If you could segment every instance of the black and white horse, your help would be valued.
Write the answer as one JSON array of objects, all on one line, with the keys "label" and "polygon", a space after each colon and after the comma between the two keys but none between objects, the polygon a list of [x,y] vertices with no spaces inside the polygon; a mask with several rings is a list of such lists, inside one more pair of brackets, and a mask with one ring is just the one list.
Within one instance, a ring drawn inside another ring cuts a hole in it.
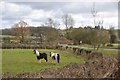
[{"label": "black and white horse", "polygon": [[38,59],[40,63],[41,61],[39,60],[44,58],[46,63],[48,61],[47,58],[47,54],[45,53],[40,53],[36,50],[34,49],[33,51],[35,55],[36,53],[37,59],[37,61]]},{"label": "black and white horse", "polygon": [[60,61],[60,55],[58,53],[50,52],[50,56],[53,62],[56,61],[59,63]]}]

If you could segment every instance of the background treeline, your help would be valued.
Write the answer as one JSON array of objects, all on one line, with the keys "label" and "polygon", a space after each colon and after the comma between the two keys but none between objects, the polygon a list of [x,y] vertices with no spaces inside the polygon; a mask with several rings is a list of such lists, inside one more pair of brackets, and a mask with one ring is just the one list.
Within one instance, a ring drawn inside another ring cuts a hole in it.
[{"label": "background treeline", "polygon": [[[79,44],[79,41],[82,40],[84,42],[85,39],[88,38],[88,40],[94,36],[95,34],[96,36],[96,32],[99,31],[103,31],[103,35],[108,36],[110,36],[108,37],[112,39],[108,41],[112,42],[110,43],[113,43],[117,41],[118,39],[119,41],[120,35],[120,30],[108,29],[109,30],[104,29],[100,30],[102,29],[97,29],[88,27],[87,29],[87,27],[83,28],[79,27],[81,28],[73,28],[69,29],[71,30],[69,34],[70,35],[70,39],[74,40],[75,44]],[[27,28],[30,30],[30,36],[39,37],[41,36],[41,34],[45,35],[50,38],[51,37],[49,36],[54,37],[53,39],[54,41],[55,39],[54,38],[58,38],[60,36],[66,35],[65,34],[65,30],[62,30],[53,28],[46,26],[41,26],[37,27],[31,26]],[[8,35],[15,36],[15,35],[12,31],[12,29],[3,29],[1,30],[0,30],[2,33],[2,35]],[[85,41],[85,42],[90,43],[90,42]],[[92,34],[90,37],[89,34]],[[106,34],[107,32],[108,34],[108,35]],[[100,34],[102,34],[101,32]],[[63,36],[65,37],[67,36]],[[89,33],[90,32],[92,33]]]},{"label": "background treeline", "polygon": [[75,28],[70,27],[72,28],[62,30],[47,26],[40,26],[36,27],[32,26],[26,26],[28,27],[18,28],[14,27],[10,29],[5,29],[1,30],[2,32],[1,40],[2,44],[2,48],[53,48],[51,47],[56,48],[56,47],[60,41],[63,41],[68,40],[73,41],[70,43],[76,45],[85,44],[92,45],[94,48],[99,49],[100,46],[106,44],[119,42],[120,38],[120,30],[116,30],[113,28],[108,29],[98,28],[87,27],[81,28],[83,27]]}]

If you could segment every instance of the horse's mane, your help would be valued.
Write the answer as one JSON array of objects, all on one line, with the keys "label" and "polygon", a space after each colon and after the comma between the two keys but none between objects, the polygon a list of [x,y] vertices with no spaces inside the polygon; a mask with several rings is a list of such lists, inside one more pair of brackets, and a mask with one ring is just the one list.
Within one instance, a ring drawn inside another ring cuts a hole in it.
[{"label": "horse's mane", "polygon": [[37,57],[38,56],[41,54],[35,49]]}]

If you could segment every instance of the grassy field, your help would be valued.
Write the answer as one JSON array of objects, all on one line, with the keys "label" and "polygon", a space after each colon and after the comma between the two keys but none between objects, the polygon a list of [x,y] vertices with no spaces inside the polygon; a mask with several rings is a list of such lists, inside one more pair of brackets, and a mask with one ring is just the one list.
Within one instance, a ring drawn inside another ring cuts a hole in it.
[{"label": "grassy field", "polygon": [[116,43],[112,44],[114,47],[119,47],[120,49],[120,43]]},{"label": "grassy field", "polygon": [[[36,60],[36,56],[37,55],[33,54],[32,49],[3,49],[2,52],[2,72],[4,73],[8,72],[13,73],[18,73],[31,72],[35,72],[46,69],[47,68],[61,67],[65,65],[70,63],[71,62],[81,63],[81,64],[85,62],[84,59],[79,56],[75,56],[75,55],[71,53],[66,51],[54,50],[50,50],[46,49],[48,50],[41,49],[40,51],[40,49],[37,51],[42,52],[46,52],[48,55],[48,61],[46,64],[43,59],[41,63],[38,63],[37,58]],[[60,57],[60,63],[58,64],[59,63],[55,64],[52,64],[50,59],[49,54],[50,51],[57,52],[59,52],[61,56]]]},{"label": "grassy field", "polygon": [[[102,53],[103,55],[108,56],[118,55],[118,50],[116,49],[110,49],[100,48],[98,51]],[[93,48],[84,48],[87,50],[93,50]]]},{"label": "grassy field", "polygon": [[107,46],[107,44],[104,46],[100,46],[103,48],[107,48],[116,49],[120,49],[120,43],[114,43],[110,44],[112,46]]},{"label": "grassy field", "polygon": [[118,50],[107,50],[101,49],[98,51],[102,52],[103,55],[107,56],[111,56],[118,55]]},{"label": "grassy field", "polygon": [[[65,51],[57,50],[41,49],[36,49],[40,52],[46,52],[48,55],[48,61],[46,64],[43,59],[41,63],[38,63],[37,58],[36,60],[36,55],[32,53],[33,49],[3,49],[2,52],[2,72],[4,73],[8,72],[13,73],[20,73],[31,72],[35,72],[43,70],[47,68],[62,67],[65,65],[66,65],[72,62],[78,63],[82,64],[86,62],[85,61],[84,58],[80,57],[81,56],[76,56],[72,53]],[[60,55],[60,63],[54,64],[51,63],[51,60],[49,56],[49,52],[51,52],[51,51],[60,53],[61,57]],[[103,53],[104,55],[109,56],[117,55],[118,54],[118,50],[108,50],[100,49],[99,51]]]}]

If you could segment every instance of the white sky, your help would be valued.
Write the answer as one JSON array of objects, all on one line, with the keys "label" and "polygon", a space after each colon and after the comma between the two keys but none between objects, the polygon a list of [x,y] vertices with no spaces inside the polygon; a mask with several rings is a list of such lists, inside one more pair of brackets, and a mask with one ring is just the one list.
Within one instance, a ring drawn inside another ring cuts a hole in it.
[{"label": "white sky", "polygon": [[[29,25],[30,26],[39,26],[45,23],[47,18],[51,17],[52,18],[58,21],[58,22],[62,25],[58,27],[62,29],[64,29],[65,28],[62,22],[61,18],[65,13],[71,14],[75,21],[75,23],[74,27],[87,26],[93,26],[93,18],[91,12],[91,10],[93,6],[93,2],[89,0],[86,0],[89,2],[83,2],[83,0],[81,0],[81,2],[74,1],[68,2],[60,1],[62,2],[57,2],[53,0],[52,1],[54,2],[48,2],[50,1],[44,2],[34,2],[37,0],[35,0],[31,2],[24,2],[26,1],[20,2],[15,2],[14,0],[10,0],[8,1],[1,1],[0,4],[1,11],[0,12],[0,16],[2,20],[1,19],[0,22],[2,21],[2,25],[1,29],[7,28],[11,28],[14,24],[21,20],[22,20],[26,21]],[[103,20],[103,24],[104,28],[108,28],[107,29],[112,26],[116,28],[118,28],[118,0],[106,0],[106,2],[95,2],[95,8],[97,12],[97,17],[96,23],[98,19],[99,20]]]}]

